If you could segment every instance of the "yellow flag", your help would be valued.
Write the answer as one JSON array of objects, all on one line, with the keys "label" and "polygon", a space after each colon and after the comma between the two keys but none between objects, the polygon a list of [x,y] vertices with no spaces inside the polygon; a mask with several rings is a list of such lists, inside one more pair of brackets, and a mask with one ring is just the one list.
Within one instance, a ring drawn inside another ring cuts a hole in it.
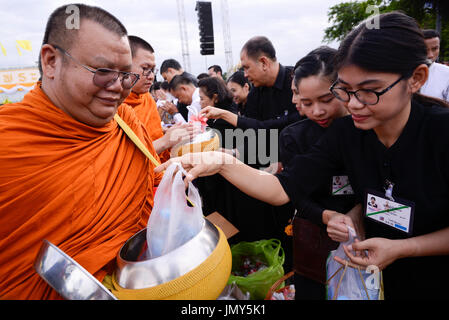
[{"label": "yellow flag", "polygon": [[32,51],[32,49],[31,42],[28,40],[16,40],[16,44],[17,50],[20,56],[22,53],[20,49],[21,48],[27,51]]},{"label": "yellow flag", "polygon": [[7,54],[6,55],[6,50],[0,42],[0,49],[1,49],[3,54],[6,56]]}]

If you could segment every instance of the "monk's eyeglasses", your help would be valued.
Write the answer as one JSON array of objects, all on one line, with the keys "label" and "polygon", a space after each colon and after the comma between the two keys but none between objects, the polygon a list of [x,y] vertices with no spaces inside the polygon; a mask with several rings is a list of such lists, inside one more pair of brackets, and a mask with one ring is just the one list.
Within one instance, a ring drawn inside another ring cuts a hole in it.
[{"label": "monk's eyeglasses", "polygon": [[155,76],[156,75],[158,71],[159,70],[155,67],[151,68],[142,68],[143,70],[142,75],[146,77],[149,76],[152,72]]},{"label": "monk's eyeglasses", "polygon": [[123,89],[127,90],[132,88],[140,78],[140,75],[130,72],[119,71],[106,68],[93,69],[81,63],[67,52],[63,49],[58,46],[54,45],[52,46],[59,50],[78,64],[87,70],[94,74],[93,79],[93,83],[97,86],[101,88],[107,88],[114,84],[119,77]]},{"label": "monk's eyeglasses", "polygon": [[338,80],[331,85],[330,90],[335,97],[339,100],[345,102],[350,102],[350,95],[353,94],[358,101],[363,104],[368,105],[374,105],[378,103],[380,96],[384,94],[394,87],[398,83],[405,77],[401,76],[399,79],[385,89],[379,92],[373,90],[367,89],[361,89],[354,91],[350,91],[344,88],[340,87],[336,87]]}]

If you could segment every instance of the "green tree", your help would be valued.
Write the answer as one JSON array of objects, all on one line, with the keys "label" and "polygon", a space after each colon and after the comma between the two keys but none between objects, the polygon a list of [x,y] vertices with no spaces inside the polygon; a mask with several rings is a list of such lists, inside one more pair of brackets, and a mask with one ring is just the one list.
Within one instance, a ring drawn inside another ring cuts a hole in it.
[{"label": "green tree", "polygon": [[379,10],[384,10],[385,4],[383,0],[368,0],[363,2],[357,1],[344,2],[331,7],[328,12],[328,21],[333,24],[325,30],[324,42],[325,41],[329,43],[334,40],[341,41],[346,35],[350,31],[359,23],[370,16],[372,13],[367,11],[368,6],[373,5],[379,8]]},{"label": "green tree", "polygon": [[335,40],[340,41],[359,23],[373,14],[373,12],[368,10],[368,6],[377,6],[379,13],[381,13],[399,10],[416,19],[422,29],[439,29],[441,36],[441,42],[440,61],[449,61],[449,1],[441,0],[366,0],[364,1],[354,1],[344,2],[331,7],[328,12],[328,19],[331,24],[325,31],[325,35],[323,41],[328,43]]}]

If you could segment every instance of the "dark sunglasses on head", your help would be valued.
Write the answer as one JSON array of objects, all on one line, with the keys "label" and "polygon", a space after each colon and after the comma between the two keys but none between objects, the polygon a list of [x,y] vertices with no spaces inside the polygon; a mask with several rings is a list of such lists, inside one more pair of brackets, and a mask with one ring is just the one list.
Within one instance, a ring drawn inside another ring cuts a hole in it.
[{"label": "dark sunglasses on head", "polygon": [[131,89],[136,83],[140,77],[139,75],[131,72],[128,72],[113,70],[107,68],[103,68],[93,69],[81,63],[67,52],[63,49],[56,45],[53,45],[53,47],[59,50],[81,66],[94,74],[93,79],[93,83],[97,86],[101,88],[107,88],[114,84],[119,77],[123,89]]}]

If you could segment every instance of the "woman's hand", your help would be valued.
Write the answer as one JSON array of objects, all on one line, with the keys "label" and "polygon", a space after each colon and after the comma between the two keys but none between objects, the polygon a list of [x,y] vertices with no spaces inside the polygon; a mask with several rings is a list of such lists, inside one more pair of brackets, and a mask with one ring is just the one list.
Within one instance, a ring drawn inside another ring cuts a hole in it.
[{"label": "woman's hand", "polygon": [[218,119],[222,118],[225,111],[225,110],[211,106],[208,106],[200,110],[200,116],[203,116],[209,119]]},{"label": "woman's hand", "polygon": [[185,180],[186,186],[192,181],[198,177],[208,176],[213,175],[219,173],[224,165],[228,163],[233,163],[237,161],[233,156],[223,152],[199,152],[195,153],[190,153],[186,154],[181,157],[172,158],[166,162],[155,168],[155,174],[163,171],[174,162],[179,162],[187,172]]},{"label": "woman's hand", "polygon": [[327,231],[330,238],[335,241],[340,242],[345,242],[349,240],[349,235],[348,226],[355,229],[354,224],[352,220],[349,216],[339,213],[335,211],[328,210],[324,210],[323,215],[323,221],[327,226]]},{"label": "woman's hand", "polygon": [[355,230],[357,235],[360,240],[364,240],[365,238],[365,231],[363,217],[363,213],[362,211],[363,209],[361,204],[356,204],[351,210],[346,213],[346,216],[350,217],[355,227]]},{"label": "woman's hand", "polygon": [[[359,266],[363,269],[369,266],[377,266],[380,271],[384,269],[396,260],[403,257],[402,253],[403,251],[401,240],[392,240],[384,238],[371,238],[363,241],[356,241],[351,245],[344,248],[346,254],[353,265]],[[336,256],[334,259],[338,262],[344,264],[345,262]]]}]

